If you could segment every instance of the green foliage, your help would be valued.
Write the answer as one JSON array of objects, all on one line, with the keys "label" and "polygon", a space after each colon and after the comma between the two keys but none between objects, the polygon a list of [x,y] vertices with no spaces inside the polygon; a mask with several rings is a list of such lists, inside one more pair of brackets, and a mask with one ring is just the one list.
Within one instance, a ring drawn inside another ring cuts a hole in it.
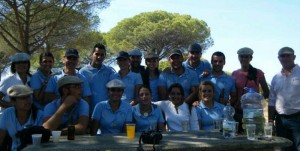
[{"label": "green foliage", "polygon": [[193,18],[189,15],[182,15],[175,13],[170,13],[163,11],[156,11],[152,12],[148,12],[137,15],[132,18],[128,18],[123,20],[116,26],[109,31],[105,37],[105,39],[109,47],[115,52],[122,50],[129,50],[135,48],[140,49],[144,51],[152,51],[160,55],[160,59],[166,57],[168,52],[173,49],[183,49],[188,47],[188,45],[194,42],[199,42],[202,46],[205,50],[206,49],[213,45],[213,41],[210,35],[210,29],[204,21]]}]

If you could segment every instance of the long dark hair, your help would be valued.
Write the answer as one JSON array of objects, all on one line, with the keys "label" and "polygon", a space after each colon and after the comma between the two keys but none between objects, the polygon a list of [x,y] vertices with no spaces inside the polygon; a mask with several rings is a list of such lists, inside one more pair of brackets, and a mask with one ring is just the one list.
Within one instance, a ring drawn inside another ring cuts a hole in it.
[{"label": "long dark hair", "polygon": [[[150,72],[148,66],[145,71],[146,72],[142,72],[141,74],[143,82],[143,84],[149,87],[150,87],[150,79],[149,74]],[[155,74],[158,78],[159,76],[161,71],[157,68],[155,70]]]},{"label": "long dark hair", "polygon": [[[170,94],[173,88],[178,88],[179,89],[182,96],[182,99],[184,102],[183,98],[184,94],[184,90],[182,86],[178,83],[175,83],[171,85],[168,89],[168,96]],[[191,112],[193,105],[190,103],[185,103],[188,104],[189,110],[190,115],[191,113]]]},{"label": "long dark hair", "polygon": [[[16,69],[15,68],[16,62],[12,62],[10,70],[12,71],[10,72],[14,74],[15,72],[16,74]],[[26,72],[29,76],[31,76],[30,72],[30,68],[31,64],[30,66],[30,61],[26,61],[27,65],[28,63],[28,68]]]},{"label": "long dark hair", "polygon": [[255,68],[251,65],[249,65],[248,73],[247,78],[249,80],[255,80],[256,83],[257,75],[257,69]]}]

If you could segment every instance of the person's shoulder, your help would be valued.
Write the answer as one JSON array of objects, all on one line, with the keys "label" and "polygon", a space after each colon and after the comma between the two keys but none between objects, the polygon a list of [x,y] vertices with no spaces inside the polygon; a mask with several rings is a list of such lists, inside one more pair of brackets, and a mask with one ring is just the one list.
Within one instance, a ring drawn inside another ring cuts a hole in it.
[{"label": "person's shoulder", "polygon": [[6,116],[10,114],[15,113],[15,107],[8,107],[10,108],[6,108],[3,112],[3,116],[5,116],[6,114]]}]

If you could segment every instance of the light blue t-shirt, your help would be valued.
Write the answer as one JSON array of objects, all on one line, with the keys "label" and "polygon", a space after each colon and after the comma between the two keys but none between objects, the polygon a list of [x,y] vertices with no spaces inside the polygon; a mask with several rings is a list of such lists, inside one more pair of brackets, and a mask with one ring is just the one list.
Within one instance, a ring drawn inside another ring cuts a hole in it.
[{"label": "light blue t-shirt", "polygon": [[110,78],[110,80],[117,79],[121,80],[125,85],[126,86],[123,94],[121,99],[126,102],[129,103],[135,99],[135,86],[138,85],[142,85],[143,83],[142,79],[140,74],[136,73],[130,71],[126,76],[122,77],[121,77],[119,73],[117,73],[113,74]]},{"label": "light blue t-shirt", "polygon": [[185,70],[184,73],[178,76],[177,76],[172,70],[170,74],[168,73],[163,72],[160,74],[159,79],[158,86],[162,86],[166,88],[167,90],[172,84],[177,83],[178,83],[183,87],[184,91],[184,98],[186,98],[191,92],[192,87],[194,86],[198,87],[199,83],[198,76],[197,78],[196,72],[193,71],[189,69],[184,67]]},{"label": "light blue t-shirt", "polygon": [[183,62],[183,66],[196,72],[197,73],[197,77],[200,78],[201,74],[202,76],[203,71],[207,70],[211,71],[212,69],[210,63],[206,60],[200,60],[200,61],[199,65],[195,68],[194,68],[190,65],[188,61],[190,60],[188,58],[187,60]]},{"label": "light blue t-shirt", "polygon": [[196,108],[198,119],[201,123],[201,130],[213,130],[214,128],[214,120],[221,119],[225,118],[224,117],[223,113],[224,105],[221,104],[215,101],[213,107],[211,109],[207,107],[200,101],[200,104]]},{"label": "light blue t-shirt", "polygon": [[[30,85],[33,91],[34,90],[41,90],[42,86],[44,82],[49,80],[52,75],[50,75],[47,77],[43,74],[41,70],[38,69],[32,76],[30,81]],[[43,110],[45,106],[39,103],[35,97],[33,97],[33,105],[38,108],[38,109]],[[44,88],[46,89],[46,85]]]},{"label": "light blue t-shirt", "polygon": [[132,109],[129,103],[122,101],[121,101],[119,109],[117,111],[113,112],[109,104],[109,101],[106,100],[106,101],[99,102],[95,107],[95,108],[92,115],[92,119],[99,121],[100,129],[101,129],[101,133],[104,134],[110,133],[115,134],[121,133],[124,126],[126,122],[132,122]]},{"label": "light blue t-shirt", "polygon": [[230,76],[225,73],[224,73],[218,77],[216,77],[212,74],[210,74],[206,77],[200,77],[200,82],[205,81],[212,81],[210,82],[214,83],[215,88],[214,95],[215,93],[214,97],[215,101],[220,102],[219,98],[223,88],[224,90],[224,99],[229,100],[229,97],[230,93],[236,93],[235,80]]},{"label": "light blue t-shirt", "polygon": [[110,76],[115,73],[114,69],[111,68],[111,67],[104,65],[102,65],[100,69],[95,68],[93,67],[89,64],[79,70],[79,73],[85,77],[88,80],[89,84],[92,94],[91,99],[92,103],[91,110],[91,114],[95,106],[98,102],[104,101],[108,99],[108,88],[107,90],[106,85],[110,80]]},{"label": "light blue t-shirt", "polygon": [[31,114],[29,118],[26,122],[25,124],[21,125],[18,120],[17,120],[15,107],[10,107],[3,111],[2,115],[0,117],[0,129],[7,132],[7,133],[12,139],[12,150],[15,151],[16,151],[18,146],[22,144],[21,143],[20,139],[16,137],[16,133],[19,131],[32,126],[41,126],[43,122],[43,115],[42,111],[37,110],[37,116],[35,120],[33,119],[32,114]]},{"label": "light blue t-shirt", "polygon": [[[53,93],[57,96],[59,96],[58,87],[58,83],[57,83],[60,78],[68,74],[64,73],[63,71],[62,73],[51,77],[49,80],[45,91],[48,92]],[[76,73],[76,76],[82,80],[84,81],[81,85],[83,90],[82,97],[84,97],[91,96],[91,92],[89,84],[87,79],[82,75],[78,73]]]},{"label": "light blue t-shirt", "polygon": [[[75,124],[78,123],[78,120],[80,116],[85,116],[89,117],[89,107],[87,102],[82,99],[79,101],[78,101],[71,111],[70,113],[64,113],[64,114],[61,121],[60,125],[58,129],[61,129],[66,128],[69,123],[71,118],[73,119],[73,123],[71,124]],[[61,104],[61,99],[56,99],[45,106],[44,111],[44,118],[48,118],[55,114],[56,110],[57,111]]]},{"label": "light blue t-shirt", "polygon": [[136,105],[132,107],[133,111],[133,120],[136,124],[136,132],[142,132],[150,129],[150,124],[151,126],[152,121],[154,121],[158,124],[160,123],[164,123],[165,121],[163,117],[161,109],[156,105],[151,105],[151,113],[150,113],[146,116],[142,115],[140,112],[139,104]]}]

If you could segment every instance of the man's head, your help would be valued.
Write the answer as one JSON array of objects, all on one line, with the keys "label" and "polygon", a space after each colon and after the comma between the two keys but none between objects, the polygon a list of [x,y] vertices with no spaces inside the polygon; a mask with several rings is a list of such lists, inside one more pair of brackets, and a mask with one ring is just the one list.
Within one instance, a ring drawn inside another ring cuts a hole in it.
[{"label": "man's head", "polygon": [[169,55],[169,58],[168,59],[170,63],[172,68],[176,70],[177,69],[183,68],[182,67],[183,57],[182,53],[179,49],[175,49],[171,51]]},{"label": "man's head", "polygon": [[32,98],[31,96],[33,92],[31,88],[25,85],[14,85],[7,89],[7,93],[11,100],[11,101],[18,110],[27,110],[27,111],[31,109],[32,103]]},{"label": "man's head", "polygon": [[278,58],[284,69],[289,70],[291,70],[295,65],[294,61],[296,57],[294,54],[294,50],[292,48],[288,47],[284,47],[280,49],[278,53]]},{"label": "man's head", "polygon": [[129,55],[128,53],[124,51],[120,51],[117,55],[117,63],[121,71],[122,70],[128,70],[130,67],[130,62]]},{"label": "man's head", "polygon": [[194,43],[190,45],[188,49],[188,55],[189,61],[193,62],[191,63],[195,63],[199,62],[202,55],[202,49],[200,45],[201,44],[195,43]]},{"label": "man's head", "polygon": [[211,61],[212,66],[213,70],[213,72],[221,72],[223,71],[223,67],[225,64],[225,56],[222,52],[218,51],[216,52],[215,52],[212,54]]},{"label": "man's head", "polygon": [[130,51],[129,54],[131,61],[131,67],[133,68],[137,68],[141,65],[142,57],[141,58],[142,54],[140,51],[141,50],[135,49],[134,49]]},{"label": "man's head", "polygon": [[76,76],[67,75],[62,77],[58,80],[58,86],[59,92],[61,96],[61,97],[69,95],[73,95],[78,99],[82,98],[81,97],[82,92],[82,88],[81,84],[84,82],[81,79]]},{"label": "man's head", "polygon": [[252,57],[253,53],[254,53],[252,49],[247,47],[243,47],[245,48],[240,48],[237,52],[239,60],[241,64],[241,66],[249,66],[252,59]]},{"label": "man's head", "polygon": [[92,63],[90,64],[94,67],[99,68],[102,64],[106,56],[106,49],[104,45],[100,43],[97,43],[94,47],[92,53],[91,52],[92,59]]},{"label": "man's head", "polygon": [[68,48],[65,52],[64,59],[63,57],[63,62],[65,66],[65,68],[68,68],[70,70],[75,70],[78,64],[79,58],[78,50],[74,48]]},{"label": "man's head", "polygon": [[120,80],[118,79],[114,79],[110,81],[106,84],[107,89],[108,87],[109,96],[111,101],[120,101],[125,88],[125,84]]}]

